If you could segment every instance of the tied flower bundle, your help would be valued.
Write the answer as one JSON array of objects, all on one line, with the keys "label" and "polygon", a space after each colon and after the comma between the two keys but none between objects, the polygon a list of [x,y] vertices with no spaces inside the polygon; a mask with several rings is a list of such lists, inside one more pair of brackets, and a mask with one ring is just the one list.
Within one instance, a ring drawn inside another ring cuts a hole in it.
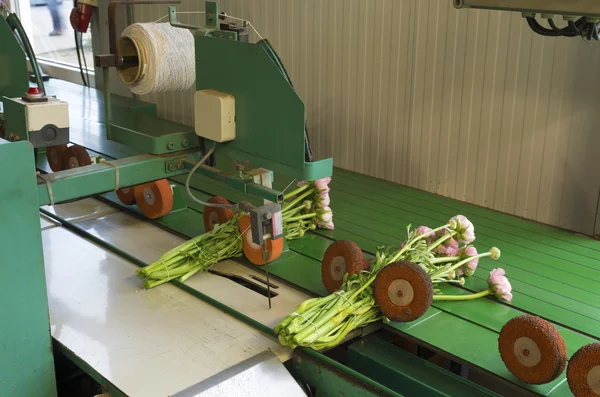
[{"label": "tied flower bundle", "polygon": [[[243,242],[238,226],[238,219],[245,214],[240,213],[222,225],[215,225],[214,229],[188,241],[174,248],[160,257],[157,261],[146,267],[136,270],[138,278],[144,279],[144,288],[150,289],[175,279],[183,282],[199,271],[208,271],[210,266],[224,260],[243,256]],[[299,182],[296,190],[285,195],[282,211],[284,238],[289,240],[303,237],[306,231],[315,229],[319,227],[333,229],[332,213],[330,208],[329,189],[328,184],[332,178],[324,178],[310,183],[306,182]]]},{"label": "tied flower bundle", "polygon": [[452,218],[447,224],[434,229],[422,226],[411,232],[410,224],[407,229],[407,239],[398,247],[379,247],[374,259],[368,262],[367,268],[355,274],[345,274],[341,288],[328,296],[310,299],[302,303],[296,310],[281,321],[274,329],[281,344],[294,348],[298,346],[310,347],[319,350],[336,346],[352,331],[373,322],[380,320],[389,321],[379,309],[374,297],[374,282],[380,271],[390,264],[402,261],[411,262],[421,267],[431,279],[434,289],[433,300],[464,300],[480,298],[490,294],[500,299],[512,300],[511,288],[503,269],[493,269],[488,280],[489,288],[476,294],[455,296],[442,295],[436,284],[449,283],[464,284],[464,278],[474,275],[480,257],[489,257],[496,261],[500,256],[500,250],[495,247],[484,253],[479,254],[471,243],[475,240],[474,227],[466,217],[459,215]]},{"label": "tied flower bundle", "polygon": [[320,228],[332,230],[334,228],[332,211],[330,207],[329,184],[332,178],[328,177],[311,182],[302,181],[297,183],[297,189],[285,195],[282,207],[282,213],[284,237],[289,240],[296,239],[304,236],[308,230],[313,230]]},{"label": "tied flower bundle", "polygon": [[238,226],[238,218],[244,214],[238,214],[225,223],[216,225],[212,231],[205,233],[182,244],[170,250],[153,263],[136,271],[137,276],[144,280],[144,288],[149,289],[178,278],[183,282],[199,271],[208,271],[210,266],[223,260],[243,256],[243,242]]}]

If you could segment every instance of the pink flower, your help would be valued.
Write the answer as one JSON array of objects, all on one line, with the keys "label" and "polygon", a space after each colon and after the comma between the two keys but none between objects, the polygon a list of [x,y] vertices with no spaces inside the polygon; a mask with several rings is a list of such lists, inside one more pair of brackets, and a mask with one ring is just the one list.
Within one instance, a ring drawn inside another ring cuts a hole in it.
[{"label": "pink flower", "polygon": [[320,205],[324,207],[328,207],[330,204],[330,197],[328,192],[325,192],[325,194],[320,194],[316,196],[316,200]]},{"label": "pink flower", "polygon": [[317,220],[324,223],[328,223],[332,222],[333,217],[331,209],[328,207],[323,207],[323,211],[319,211],[318,217],[317,215]]},{"label": "pink flower", "polygon": [[324,190],[329,191],[328,183],[329,183],[330,178],[323,178],[314,182],[316,188],[322,191]]},{"label": "pink flower", "polygon": [[315,222],[321,228],[332,230],[334,230],[334,224],[332,220],[330,220],[327,222],[320,221],[318,218]]},{"label": "pink flower", "polygon": [[474,227],[472,223],[463,215],[458,215],[450,219],[449,224],[451,229],[456,231],[457,233],[455,237],[459,242],[463,243],[468,244],[475,240]]},{"label": "pink flower", "polygon": [[490,289],[493,295],[500,299],[503,299],[507,301],[512,301],[512,296],[511,292],[512,288],[510,283],[506,277],[504,269],[500,268],[498,269],[494,269],[490,272],[490,276],[488,280],[489,289]]},{"label": "pink flower", "polygon": [[450,246],[446,246],[442,244],[435,248],[435,251],[438,255],[442,256],[446,256],[450,257],[457,256],[458,252],[458,249]]},{"label": "pink flower", "polygon": [[[459,271],[460,269],[461,275],[472,276],[477,268],[479,258],[474,258],[460,267]],[[459,251],[460,261],[464,260],[470,257],[474,257],[478,255],[477,249],[473,246],[468,246],[460,249]]]},{"label": "pink flower", "polygon": [[415,236],[415,237],[423,235],[425,235],[425,238],[433,237],[434,233],[430,233],[432,232],[432,229],[426,226],[420,226],[416,229]]}]

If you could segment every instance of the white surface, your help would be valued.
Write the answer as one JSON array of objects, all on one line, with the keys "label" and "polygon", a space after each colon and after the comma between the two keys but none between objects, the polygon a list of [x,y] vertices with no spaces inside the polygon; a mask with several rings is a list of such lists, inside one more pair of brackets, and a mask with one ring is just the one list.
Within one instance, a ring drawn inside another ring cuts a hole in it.
[{"label": "white surface", "polygon": [[[272,279],[270,281],[278,287],[272,290],[279,295],[272,298],[272,308],[268,310],[268,301],[266,297],[235,282],[220,276],[208,273],[198,273],[186,281],[187,285],[268,326],[273,327],[296,308],[300,303],[310,297],[305,294]],[[184,240],[156,226],[123,212],[119,212],[101,218],[84,221],[79,223],[80,227],[123,251],[144,262],[151,263],[155,261],[163,254],[183,242]],[[227,260],[213,266],[212,270],[244,277],[247,280],[266,287],[264,283],[256,280],[251,276],[266,279],[262,273],[233,261]]]},{"label": "white surface", "polygon": [[40,207],[52,213],[69,222],[74,223],[89,219],[100,217],[109,214],[119,212],[119,209],[96,199],[92,198],[88,198],[69,203],[59,204],[52,206],[46,206]]},{"label": "white surface", "polygon": [[45,230],[59,225],[58,223],[44,215],[40,214],[40,218],[41,230]]},{"label": "white surface", "polygon": [[14,100],[26,106],[27,110],[28,131],[38,131],[48,124],[52,124],[59,128],[65,128],[69,127],[69,118],[68,103],[52,97],[48,97],[48,101],[35,103],[27,102],[19,98],[15,98]]},{"label": "white surface", "polygon": [[146,397],[172,395],[259,353],[271,348],[276,354],[284,350],[275,339],[262,335],[252,328],[181,290],[169,284],[147,291],[141,290],[139,281],[135,275],[136,266],[81,238],[61,227],[57,227],[43,231],[44,252],[48,290],[52,336],[128,395]]},{"label": "white surface", "polygon": [[235,100],[233,96],[213,90],[208,90],[195,91],[194,98],[195,130],[197,135],[220,143],[234,140],[236,136],[235,107]]}]

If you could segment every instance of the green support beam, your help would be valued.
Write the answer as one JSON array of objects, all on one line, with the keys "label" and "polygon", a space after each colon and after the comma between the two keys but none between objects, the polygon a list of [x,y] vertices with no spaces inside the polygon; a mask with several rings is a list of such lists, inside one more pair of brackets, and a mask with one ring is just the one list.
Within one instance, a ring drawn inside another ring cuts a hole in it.
[{"label": "green support beam", "polygon": [[2,224],[0,231],[0,252],[2,252],[0,287],[0,301],[2,305],[0,312],[0,349],[2,356],[0,363],[0,396],[23,397],[35,396],[56,397],[55,377],[49,321],[48,303],[36,185],[33,176],[35,172],[34,151],[30,142],[26,141],[10,143],[0,138],[0,158],[11,168],[0,174],[0,217]]},{"label": "green support beam", "polygon": [[479,397],[500,397],[499,395],[486,389],[416,356],[412,355],[397,347],[374,336],[369,336],[349,346],[348,353],[349,367],[398,392],[406,395],[440,397],[462,396]]},{"label": "green support beam", "polygon": [[[51,204],[49,190],[51,190],[55,203],[86,197],[115,190],[116,176],[116,169],[111,165],[100,163],[44,175],[51,188],[43,179],[38,177],[37,185],[39,202],[39,206]],[[167,173],[166,162],[175,159],[180,159],[184,161],[199,161],[199,152],[194,153],[157,156],[153,155],[145,155],[133,156],[109,162],[119,169],[119,188],[132,186],[164,178],[170,176],[179,175],[189,172],[184,168]],[[33,152],[31,158],[33,162]]]}]

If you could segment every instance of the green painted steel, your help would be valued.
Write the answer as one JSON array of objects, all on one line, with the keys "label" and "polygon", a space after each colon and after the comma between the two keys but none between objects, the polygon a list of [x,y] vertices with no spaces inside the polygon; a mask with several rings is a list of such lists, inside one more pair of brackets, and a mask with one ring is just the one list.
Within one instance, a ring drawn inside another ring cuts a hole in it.
[{"label": "green painted steel", "polygon": [[[319,354],[309,349],[297,349],[292,360],[286,363],[287,368],[297,380],[315,387],[316,392],[315,397],[401,397],[403,396],[353,370],[348,369],[337,362]],[[339,368],[344,368],[343,372]]]},{"label": "green painted steel", "polygon": [[425,360],[402,350],[374,336],[369,336],[349,346],[348,351],[348,358],[349,366],[397,392],[406,395],[440,397],[461,397],[465,396],[476,397],[490,396],[499,397],[499,395],[488,390]]},{"label": "green painted steel", "polygon": [[236,137],[234,141],[218,145],[215,155],[218,164],[230,164],[232,159],[241,164],[247,161],[255,168],[264,168],[274,171],[278,178],[281,173],[300,180],[313,180],[332,175],[333,159],[327,159],[309,163],[305,163],[305,145],[304,141],[305,109],[301,99],[263,47],[258,44],[219,39],[205,36],[196,31],[195,37],[196,67],[196,90],[214,89],[234,96],[236,111]]},{"label": "green painted steel", "polygon": [[2,97],[1,100],[3,104],[4,110],[5,140],[6,139],[12,142],[29,140],[29,132],[27,120],[27,110],[25,105],[21,103],[6,97]]},{"label": "green painted steel", "polygon": [[24,51],[16,40],[11,27],[8,25],[7,20],[0,16],[0,45],[0,82],[0,97],[4,96],[11,97],[19,97],[25,94],[29,86],[29,78],[27,70],[27,60]]},{"label": "green painted steel", "polygon": [[[100,163],[45,175],[45,179],[50,183],[53,197],[55,203],[89,196],[114,190],[121,187],[127,187],[165,178],[165,162],[169,160],[169,156],[140,155],[111,161],[112,166]],[[40,206],[50,204],[49,188],[42,179],[38,177],[38,193]],[[189,153],[189,157],[198,162],[199,153]],[[116,167],[118,167],[119,177],[119,186],[116,186]],[[185,169],[174,172],[180,174],[186,173]]]},{"label": "green painted steel", "polygon": [[0,395],[14,397],[45,396],[52,397],[56,396],[56,389],[49,322],[48,303],[36,185],[33,176],[35,172],[34,158],[32,145],[27,141],[10,143],[0,138],[0,159],[10,167],[10,172],[0,173],[0,217],[2,224],[0,231],[0,252],[2,252],[0,287],[0,301],[2,305],[0,312],[0,344],[1,348],[0,371]]}]

